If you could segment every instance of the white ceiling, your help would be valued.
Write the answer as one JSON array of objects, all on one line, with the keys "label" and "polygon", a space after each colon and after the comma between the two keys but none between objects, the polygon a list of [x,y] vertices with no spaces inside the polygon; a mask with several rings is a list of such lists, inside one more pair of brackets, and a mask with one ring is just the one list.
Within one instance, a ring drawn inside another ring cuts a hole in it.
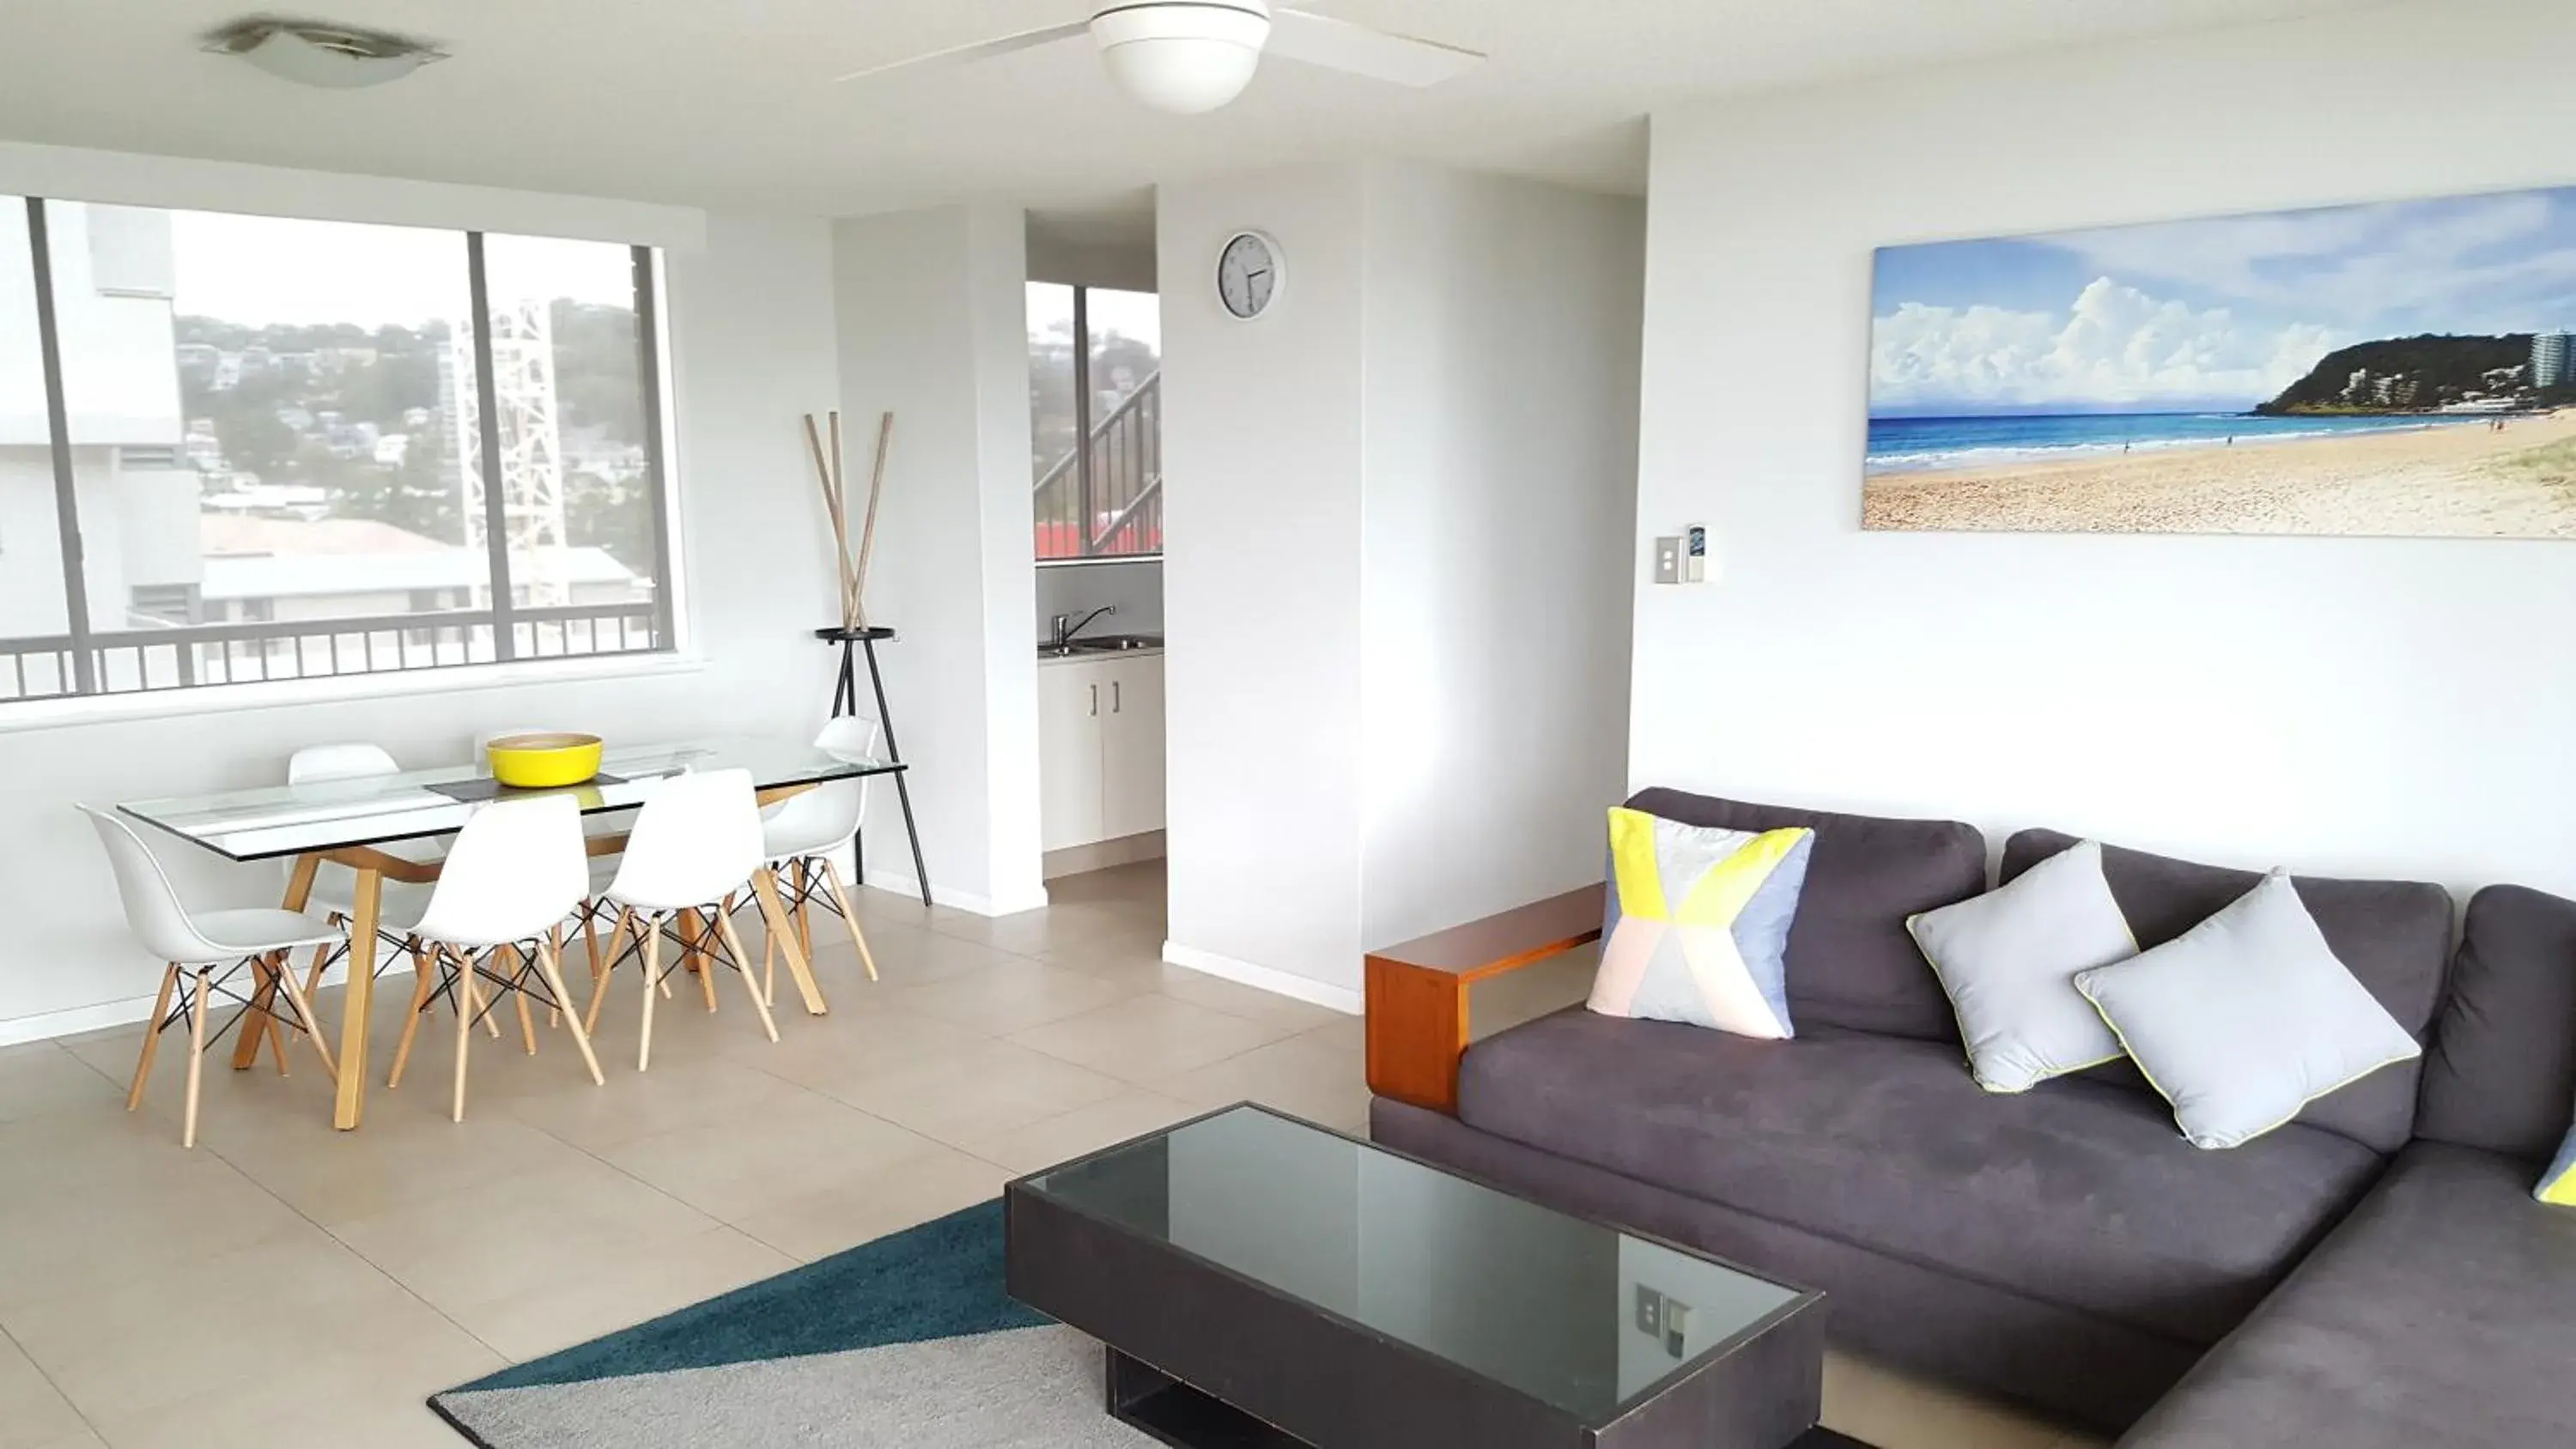
[{"label": "white ceiling", "polygon": [[2371,0],[1307,0],[1320,12],[1490,51],[1493,61],[1463,81],[1421,93],[1273,60],[1238,103],[1209,117],[1169,117],[1141,110],[1111,88],[1086,42],[1052,46],[964,68],[836,88],[830,77],[868,64],[1081,16],[1084,0],[310,0],[318,16],[423,35],[454,56],[382,90],[306,90],[196,49],[196,36],[252,7],[249,0],[7,0],[0,4],[0,137],[639,199],[839,216],[972,197],[999,197],[1076,214],[1150,183],[1263,165],[1368,153],[1402,154],[1627,191],[1643,190],[1645,111],[1696,94],[1773,88],[2011,51],[2361,7]]}]

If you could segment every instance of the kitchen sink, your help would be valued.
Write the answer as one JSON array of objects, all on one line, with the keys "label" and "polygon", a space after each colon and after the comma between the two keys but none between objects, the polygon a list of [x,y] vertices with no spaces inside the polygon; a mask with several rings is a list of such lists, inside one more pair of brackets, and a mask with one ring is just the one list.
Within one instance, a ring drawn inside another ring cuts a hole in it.
[{"label": "kitchen sink", "polygon": [[1163,637],[1155,635],[1101,635],[1080,637],[1063,646],[1043,643],[1037,651],[1042,658],[1062,658],[1093,654],[1105,654],[1164,648]]}]

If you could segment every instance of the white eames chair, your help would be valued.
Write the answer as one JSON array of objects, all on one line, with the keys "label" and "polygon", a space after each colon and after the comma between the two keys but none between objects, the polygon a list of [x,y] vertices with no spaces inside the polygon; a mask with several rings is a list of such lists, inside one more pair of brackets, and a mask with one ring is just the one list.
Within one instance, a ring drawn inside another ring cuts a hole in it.
[{"label": "white eames chair", "polygon": [[588,880],[579,809],[571,795],[552,795],[490,804],[474,813],[457,837],[415,933],[437,964],[435,983],[426,971],[419,979],[387,1086],[399,1085],[421,1019],[437,996],[453,993],[458,1016],[452,1116],[461,1123],[465,1105],[468,1053],[475,1019],[491,1008],[481,1002],[476,980],[516,997],[521,1030],[530,1055],[537,1049],[530,1000],[562,1012],[595,1085],[605,1083],[583,1024],[571,1007],[558,960],[559,928],[584,896]]},{"label": "white eames chair", "polygon": [[[630,956],[640,957],[644,985],[638,1069],[648,1070],[656,1001],[666,976],[660,948],[666,932],[673,932],[684,959],[698,960],[708,1010],[715,1010],[714,972],[723,965],[740,973],[768,1039],[779,1040],[764,992],[752,978],[745,953],[729,916],[734,902],[764,863],[762,823],[749,770],[734,769],[672,777],[657,784],[641,809],[606,898],[617,914],[609,967],[594,986],[587,1023],[594,1026],[617,965]],[[635,945],[621,950],[631,932]]]},{"label": "white eames chair", "polygon": [[[236,1026],[266,1036],[284,1073],[286,1035],[269,1001],[281,990],[295,1013],[290,1023],[309,1033],[327,1074],[336,1081],[336,1070],[304,993],[286,960],[288,952],[337,940],[338,929],[316,916],[280,909],[234,909],[191,914],[145,842],[129,824],[110,812],[83,806],[107,851],[130,929],[167,966],[127,1099],[128,1111],[140,1108],[161,1035],[184,1018],[189,1024],[191,1050],[182,1127],[183,1146],[194,1147],[210,994],[219,994],[243,1006],[217,1035]],[[194,977],[187,1001],[174,1010],[172,1001],[184,972]],[[253,991],[247,996],[231,988],[233,979],[244,970],[253,972]]]},{"label": "white eames chair", "polygon": [[[864,822],[869,782],[865,777],[832,780],[793,796],[768,813],[763,822],[765,859],[781,881],[807,957],[811,957],[810,907],[819,904],[844,919],[871,982],[878,979],[877,968],[833,856],[855,843]],[[818,750],[855,759],[872,760],[882,730],[875,720],[851,716],[832,719],[814,741]],[[764,942],[763,993],[774,1002],[776,940]]]}]

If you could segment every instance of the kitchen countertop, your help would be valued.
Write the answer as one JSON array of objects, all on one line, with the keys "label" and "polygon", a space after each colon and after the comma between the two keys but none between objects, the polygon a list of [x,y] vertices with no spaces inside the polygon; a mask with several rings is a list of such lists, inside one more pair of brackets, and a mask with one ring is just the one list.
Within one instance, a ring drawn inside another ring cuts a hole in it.
[{"label": "kitchen countertop", "polygon": [[1055,653],[1050,647],[1042,644],[1036,646],[1038,663],[1042,666],[1094,661],[1140,658],[1160,658],[1166,650],[1160,645],[1119,650],[1079,650],[1064,654]]}]

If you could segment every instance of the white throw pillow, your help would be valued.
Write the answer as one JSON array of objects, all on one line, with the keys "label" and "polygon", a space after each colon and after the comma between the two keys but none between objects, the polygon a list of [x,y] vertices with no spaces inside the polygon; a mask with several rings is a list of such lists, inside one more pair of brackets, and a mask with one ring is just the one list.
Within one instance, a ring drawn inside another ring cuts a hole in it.
[{"label": "white throw pillow", "polygon": [[2074,984],[2098,1008],[2155,1088],[2172,1104],[2183,1133],[2201,1149],[2233,1148],[2290,1122],[2305,1105],[2391,1064],[2419,1057],[2421,1047],[2334,955],[2287,874],[2275,871],[2251,891],[2182,935],[2127,961],[2081,973]]},{"label": "white throw pillow", "polygon": [[2037,863],[2009,883],[1976,898],[1910,917],[1906,924],[1953,1004],[1973,1074],[1986,1091],[2017,1094],[2045,1080],[2120,1059],[2124,1050],[2101,1014],[2073,985],[2078,972],[2134,957],[2138,947],[2105,879],[2100,844],[2087,840]]}]

